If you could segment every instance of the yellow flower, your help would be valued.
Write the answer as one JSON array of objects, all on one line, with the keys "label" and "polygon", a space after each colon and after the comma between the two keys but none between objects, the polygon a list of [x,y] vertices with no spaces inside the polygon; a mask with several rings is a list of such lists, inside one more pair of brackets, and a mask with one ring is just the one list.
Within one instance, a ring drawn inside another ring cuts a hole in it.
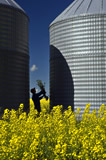
[{"label": "yellow flower", "polygon": [[[106,105],[101,105],[98,116],[96,115],[97,111],[95,110],[90,114],[89,111],[90,104],[87,104],[86,108],[81,121],[77,121],[76,113],[72,112],[70,105],[67,110],[62,113],[61,111],[64,106],[55,106],[50,113],[49,106],[49,101],[42,99],[41,103],[42,107],[42,112],[38,117],[36,109],[35,111],[34,105],[32,100],[30,100],[30,111],[28,116],[22,111],[23,105],[20,105],[20,113],[14,110],[9,111],[8,109],[4,111],[3,120],[0,121],[0,160],[5,159],[3,160],[11,159],[34,160],[38,160],[40,156],[44,160],[54,159],[55,160],[61,160],[71,159],[80,160],[84,159],[89,160],[98,159],[96,160],[101,160],[106,158],[105,149],[105,144],[106,138],[105,134],[106,114]],[[79,112],[80,110],[78,107],[77,111]]]}]

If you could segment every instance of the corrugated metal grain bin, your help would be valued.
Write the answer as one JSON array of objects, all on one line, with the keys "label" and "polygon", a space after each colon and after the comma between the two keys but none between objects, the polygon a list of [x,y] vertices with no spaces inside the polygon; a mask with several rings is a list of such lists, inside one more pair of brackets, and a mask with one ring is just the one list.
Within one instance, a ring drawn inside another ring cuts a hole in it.
[{"label": "corrugated metal grain bin", "polygon": [[50,25],[50,84],[50,94],[51,106],[61,104],[65,106],[72,105],[72,109],[73,107],[76,112],[77,107],[81,107],[81,113],[82,113],[87,103],[91,103],[91,107],[90,112],[94,109],[98,110],[101,104],[106,104],[106,0],[74,0],[74,2],[57,17]]},{"label": "corrugated metal grain bin", "polygon": [[11,109],[12,108],[17,109],[22,102],[24,104],[26,109],[29,105],[29,39],[28,37],[29,31],[28,27],[29,23],[29,19],[25,12],[15,1],[11,0],[0,0],[0,106],[3,109],[7,108]]}]

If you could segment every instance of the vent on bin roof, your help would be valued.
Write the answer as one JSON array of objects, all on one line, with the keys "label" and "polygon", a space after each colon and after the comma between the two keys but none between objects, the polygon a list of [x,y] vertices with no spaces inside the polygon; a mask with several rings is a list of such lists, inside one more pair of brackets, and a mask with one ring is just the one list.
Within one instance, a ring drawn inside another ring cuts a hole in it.
[{"label": "vent on bin roof", "polygon": [[76,16],[83,14],[99,14],[106,13],[106,0],[74,0],[72,4],[71,2],[71,5],[70,5],[56,18],[51,24],[52,26],[52,24],[65,19],[72,18],[70,17],[74,16],[78,15]]},{"label": "vent on bin roof", "polygon": [[24,12],[26,12],[13,0],[0,0],[0,5],[4,5],[16,8]]}]

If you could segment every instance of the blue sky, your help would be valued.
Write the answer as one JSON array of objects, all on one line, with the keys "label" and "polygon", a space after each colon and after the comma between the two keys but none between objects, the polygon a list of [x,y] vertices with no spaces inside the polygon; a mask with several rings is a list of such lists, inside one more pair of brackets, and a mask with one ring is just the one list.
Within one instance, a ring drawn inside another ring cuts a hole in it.
[{"label": "blue sky", "polygon": [[38,89],[39,89],[36,84],[36,80],[40,80],[39,79],[46,83],[46,87],[47,95],[49,95],[49,26],[52,21],[67,7],[71,4],[73,0],[15,0],[26,12],[30,19],[29,28],[29,45],[30,63],[30,89],[34,87]]}]

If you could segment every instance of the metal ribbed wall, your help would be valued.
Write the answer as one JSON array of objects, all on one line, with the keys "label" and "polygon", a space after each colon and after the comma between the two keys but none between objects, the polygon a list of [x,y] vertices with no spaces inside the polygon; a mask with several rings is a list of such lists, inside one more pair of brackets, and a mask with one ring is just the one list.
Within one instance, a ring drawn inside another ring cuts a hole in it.
[{"label": "metal ribbed wall", "polygon": [[[68,66],[70,69],[70,75],[72,75],[72,82],[73,84],[72,91],[74,87],[74,108],[76,112],[77,107],[81,107],[82,113],[85,106],[88,103],[92,104],[91,105],[91,110],[94,109],[98,109],[102,103],[106,104],[106,15],[104,14],[92,14],[90,15],[86,15],[74,16],[71,18],[62,21],[58,21],[54,23],[50,26],[50,45],[57,49],[59,51],[66,61]],[[53,90],[57,86],[62,82],[58,80],[59,75],[57,76],[53,79],[54,75],[58,72],[55,71],[57,70],[55,62],[56,60],[54,62],[52,65],[53,59],[58,59],[57,58],[53,58],[54,53],[51,49],[50,54],[50,91],[51,103],[58,103],[59,99],[58,100],[59,95],[57,91]],[[66,94],[67,91],[67,96],[70,89],[69,85],[67,82],[67,87],[64,88]],[[71,94],[68,98],[70,102],[70,100],[73,96],[73,94]],[[63,79],[67,79],[69,75],[63,77]],[[63,95],[63,92],[59,93]],[[60,61],[58,60],[57,60],[58,63]]]},{"label": "metal ribbed wall", "polygon": [[21,102],[22,103],[24,104],[26,109],[29,105],[29,44],[28,35],[29,31],[28,26],[29,20],[26,14],[22,11],[13,7],[6,6],[4,5],[0,5],[0,107],[5,108],[13,108],[17,109]]}]

